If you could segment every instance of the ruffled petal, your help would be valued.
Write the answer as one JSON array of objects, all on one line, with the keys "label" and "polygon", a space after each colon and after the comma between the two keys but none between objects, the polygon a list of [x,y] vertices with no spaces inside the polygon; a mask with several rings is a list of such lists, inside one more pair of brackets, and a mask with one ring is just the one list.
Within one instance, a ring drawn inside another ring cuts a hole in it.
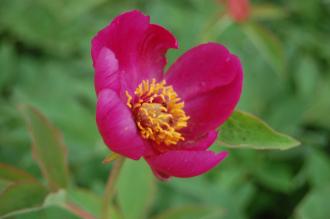
[{"label": "ruffled petal", "polygon": [[158,175],[162,177],[163,179],[169,176],[181,177],[184,178],[196,176],[205,173],[218,164],[227,156],[227,152],[223,152],[216,154],[211,151],[170,151],[163,154],[149,158],[147,158],[147,161],[153,170],[158,172],[157,176]]},{"label": "ruffled petal", "polygon": [[197,96],[185,102],[185,111],[190,117],[188,122],[188,126],[182,130],[182,132],[186,139],[193,138],[209,131],[214,130],[224,123],[230,116],[234,110],[239,100],[241,94],[242,84],[242,71],[238,70],[239,72],[234,80],[229,84],[225,86],[215,89],[203,94]]},{"label": "ruffled petal", "polygon": [[131,113],[128,108],[121,100],[115,92],[109,89],[105,89],[100,92],[97,103],[96,116],[97,125],[100,132],[106,145],[113,151],[124,156],[126,156],[132,159],[138,159],[143,156],[146,149],[145,143],[140,136],[137,129],[134,121],[132,117]]},{"label": "ruffled petal", "polygon": [[119,74],[118,69],[118,62],[113,52],[109,49],[105,47],[103,47],[100,52],[97,59],[96,59],[94,64],[95,68],[94,82],[97,95],[98,95],[101,90],[104,89],[111,89],[117,92],[119,92],[120,86]]},{"label": "ruffled petal", "polygon": [[157,25],[150,24],[149,17],[144,15],[137,10],[125,13],[117,17],[106,27],[95,36],[92,41],[92,55],[94,67],[96,68],[96,61],[103,47],[106,47],[112,51],[118,61],[119,73],[123,75],[120,78],[122,79],[122,91],[129,90],[131,93],[143,79],[153,79],[160,80],[163,76],[163,68],[166,63],[165,53],[170,48],[177,48],[177,43],[175,37],[167,30]]},{"label": "ruffled petal", "polygon": [[139,84],[142,79],[154,79],[159,80],[163,78],[163,69],[167,62],[165,55],[169,48],[178,48],[177,42],[175,38],[169,31],[162,27],[158,25],[154,24],[150,24],[143,37],[143,40],[140,42],[138,50],[139,53],[138,64],[140,72],[137,73],[140,75],[136,76],[140,79]]},{"label": "ruffled petal", "polygon": [[168,84],[171,84],[182,99],[187,100],[201,94],[222,86],[224,86],[232,82],[236,75],[237,63],[232,59],[233,57],[225,47],[216,43],[208,43],[197,46],[191,49],[181,56],[169,69],[165,77]]},{"label": "ruffled petal", "polygon": [[145,31],[148,27],[149,21],[149,17],[145,16],[140,12],[135,10],[136,11],[127,12],[120,15],[115,18],[110,24],[100,31],[97,34],[92,40],[92,47],[91,52],[92,58],[94,62],[102,48],[106,47],[112,50],[115,54],[117,59],[119,60],[120,64],[129,64],[133,58],[130,52],[136,53],[136,46],[138,42],[143,35]]},{"label": "ruffled petal", "polygon": [[243,72],[239,59],[234,55],[230,54],[228,50],[223,46],[215,43],[208,43],[196,47],[188,51],[173,64],[165,77],[167,82],[173,86],[175,90],[185,103],[185,111],[190,117],[187,128],[182,131],[187,139],[192,138],[198,138],[208,132],[215,129],[223,123],[231,114],[239,100],[242,88]]},{"label": "ruffled petal", "polygon": [[214,143],[218,136],[218,132],[214,130],[207,133],[205,135],[193,140],[188,140],[181,143],[179,142],[177,147],[185,150],[194,150],[196,151],[201,150],[205,150],[207,149]]}]

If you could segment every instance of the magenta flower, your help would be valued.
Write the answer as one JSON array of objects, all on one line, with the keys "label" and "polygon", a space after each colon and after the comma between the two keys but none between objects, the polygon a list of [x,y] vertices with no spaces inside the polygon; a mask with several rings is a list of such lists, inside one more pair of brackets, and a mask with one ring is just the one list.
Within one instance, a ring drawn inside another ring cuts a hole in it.
[{"label": "magenta flower", "polygon": [[216,43],[206,43],[193,48],[180,57],[169,69],[165,75],[163,69],[166,63],[165,54],[169,48],[178,48],[177,41],[171,33],[159,25],[150,24],[149,18],[138,11],[130,11],[117,17],[93,38],[91,51],[95,73],[95,87],[98,99],[97,103],[96,116],[97,125],[105,143],[111,150],[123,156],[133,159],[144,157],[157,177],[165,179],[171,176],[180,177],[190,177],[202,174],[217,165],[227,156],[227,152],[215,153],[207,150],[217,138],[217,128],[226,121],[233,111],[240,97],[243,77],[242,69],[239,59],[233,55],[223,46]]}]

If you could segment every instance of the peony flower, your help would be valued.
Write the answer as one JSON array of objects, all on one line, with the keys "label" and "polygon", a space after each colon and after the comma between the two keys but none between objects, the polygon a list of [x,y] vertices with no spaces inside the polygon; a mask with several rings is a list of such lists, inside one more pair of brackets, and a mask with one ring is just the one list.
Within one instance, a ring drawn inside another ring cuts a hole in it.
[{"label": "peony flower", "polygon": [[227,3],[227,9],[229,13],[233,20],[237,22],[242,22],[247,21],[250,16],[250,10],[251,12],[250,5],[250,1],[248,0],[228,0]]},{"label": "peony flower", "polygon": [[242,69],[239,59],[233,55],[222,45],[215,43],[206,43],[193,48],[180,57],[164,74],[164,67],[166,63],[165,54],[169,48],[178,48],[176,39],[169,31],[158,25],[150,23],[149,18],[138,11],[131,11],[118,16],[106,27],[99,32],[93,39],[91,52],[95,71],[95,87],[97,98],[96,121],[100,132],[106,145],[114,152],[132,159],[137,159],[144,157],[157,177],[165,179],[171,176],[180,177],[190,177],[199,175],[209,170],[218,164],[227,156],[227,152],[216,153],[207,150],[217,138],[217,128],[226,121],[233,111],[240,97],[242,86]]}]

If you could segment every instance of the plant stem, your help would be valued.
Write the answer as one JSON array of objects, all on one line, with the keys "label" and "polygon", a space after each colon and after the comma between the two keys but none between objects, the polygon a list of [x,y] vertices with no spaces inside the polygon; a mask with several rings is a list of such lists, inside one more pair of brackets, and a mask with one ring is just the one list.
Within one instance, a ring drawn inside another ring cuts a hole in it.
[{"label": "plant stem", "polygon": [[82,209],[78,206],[72,203],[66,203],[63,207],[75,215],[83,219],[96,219],[93,215],[86,211]]},{"label": "plant stem", "polygon": [[104,219],[108,219],[108,214],[110,202],[113,196],[114,192],[114,188],[115,184],[120,172],[120,170],[124,162],[125,157],[119,157],[115,162],[111,171],[109,175],[105,189],[103,201],[102,205],[101,218]]}]

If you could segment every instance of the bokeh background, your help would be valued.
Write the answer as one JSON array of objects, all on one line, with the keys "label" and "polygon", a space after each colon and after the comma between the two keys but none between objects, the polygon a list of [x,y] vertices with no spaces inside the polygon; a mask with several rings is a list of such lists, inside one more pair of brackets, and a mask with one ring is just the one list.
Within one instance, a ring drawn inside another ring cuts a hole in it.
[{"label": "bokeh background", "polygon": [[[156,218],[160,219],[181,218],[195,219],[200,218],[238,219],[257,218],[280,219],[284,218],[307,219],[330,219],[330,0],[255,0],[250,2],[237,0],[230,8],[225,0],[82,0],[0,0],[0,161],[21,168],[42,179],[41,172],[32,157],[30,139],[21,115],[17,109],[17,104],[26,103],[33,105],[46,115],[63,133],[68,152],[71,186],[80,189],[74,198],[88,208],[97,208],[97,200],[101,197],[111,164],[105,165],[101,162],[108,153],[95,126],[95,96],[93,84],[93,72],[90,55],[90,41],[95,33],[109,23],[113,17],[124,11],[138,9],[151,16],[151,21],[162,25],[174,33],[179,43],[179,50],[168,51],[169,64],[188,49],[202,42],[213,41],[223,44],[240,57],[245,71],[244,92],[238,108],[257,115],[278,130],[291,135],[300,140],[303,146],[287,151],[262,151],[229,149],[230,155],[222,164],[204,176],[188,179],[174,179],[168,182],[153,181],[146,186],[138,184],[144,180],[129,181],[131,189],[127,194],[132,200],[130,205],[133,213],[137,202],[143,202],[143,213],[123,216],[120,212],[115,218]],[[10,217],[19,219],[34,218],[78,218],[60,208],[50,207],[36,212]],[[146,175],[150,178],[150,170],[138,173],[140,178]]]}]

